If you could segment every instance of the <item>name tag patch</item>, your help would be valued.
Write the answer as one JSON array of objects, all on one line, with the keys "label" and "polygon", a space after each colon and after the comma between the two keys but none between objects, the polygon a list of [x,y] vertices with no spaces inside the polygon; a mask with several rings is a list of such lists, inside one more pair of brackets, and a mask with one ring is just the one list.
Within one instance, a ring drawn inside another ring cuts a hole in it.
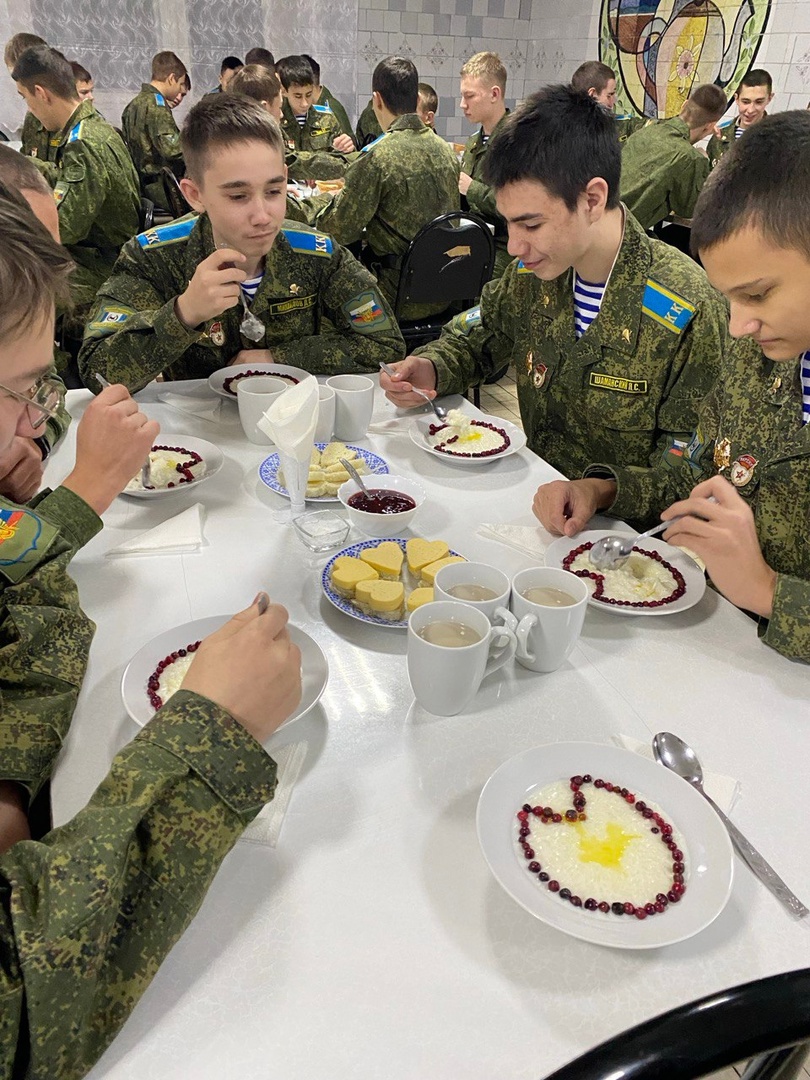
[{"label": "name tag patch", "polygon": [[624,377],[614,376],[596,372],[591,372],[589,376],[589,386],[627,394],[643,395],[648,393],[648,380],[629,379]]},{"label": "name tag patch", "polygon": [[317,299],[316,294],[309,295],[271,302],[267,306],[267,311],[268,315],[282,315],[310,309],[314,307]]}]

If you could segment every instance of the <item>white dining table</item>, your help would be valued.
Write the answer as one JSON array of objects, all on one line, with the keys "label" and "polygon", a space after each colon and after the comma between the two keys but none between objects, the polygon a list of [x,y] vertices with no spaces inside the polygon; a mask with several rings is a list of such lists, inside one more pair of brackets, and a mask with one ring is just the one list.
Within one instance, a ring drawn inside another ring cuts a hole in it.
[{"label": "white dining table", "polygon": [[[609,744],[618,733],[647,742],[656,730],[672,730],[693,745],[706,768],[739,779],[742,793],[732,817],[805,902],[810,903],[810,787],[801,771],[810,759],[810,668],[779,656],[759,641],[752,621],[709,588],[695,608],[663,617],[622,618],[589,607],[581,640],[562,669],[540,675],[511,664],[485,681],[469,709],[455,717],[435,717],[415,705],[406,675],[406,631],[369,626],[336,610],[321,593],[320,572],[329,556],[309,553],[281,517],[286,501],[261,484],[256,470],[269,450],[246,442],[234,403],[224,402],[217,422],[191,416],[157,401],[167,387],[151,383],[137,399],[166,432],[198,436],[218,444],[226,458],[220,474],[187,491],[147,501],[120,496],[105,515],[105,527],[70,564],[83,607],[98,626],[78,707],[52,786],[57,824],[79,811],[106,773],[113,755],[138,732],[121,703],[120,681],[129,658],[156,635],[192,619],[237,611],[263,587],[324,650],[331,673],[321,701],[305,717],[275,734],[268,749],[304,740],[307,753],[275,848],[239,842],[225,860],[199,912],[104,1057],[90,1073],[93,1080],[241,1080],[277,1076],[290,1080],[447,1080],[538,1079],[605,1039],[661,1012],[719,989],[810,964],[810,919],[794,921],[738,861],[729,904],[708,928],[683,943],[645,952],[608,949],[568,937],[519,907],[492,877],[479,850],[474,813],[482,787],[498,765],[529,747],[566,740]],[[390,432],[370,434],[358,443],[386,458],[392,473],[417,476],[428,494],[414,531],[512,574],[538,560],[476,533],[480,522],[531,522],[532,493],[558,473],[526,449],[474,469],[446,463],[413,444],[404,417]],[[192,554],[107,559],[104,552],[198,501],[205,506],[204,547]],[[74,454],[75,425],[47,463],[46,481],[53,486],[67,474]],[[400,416],[378,391],[373,424]],[[69,411],[78,419],[91,395],[79,390],[68,394]]]}]

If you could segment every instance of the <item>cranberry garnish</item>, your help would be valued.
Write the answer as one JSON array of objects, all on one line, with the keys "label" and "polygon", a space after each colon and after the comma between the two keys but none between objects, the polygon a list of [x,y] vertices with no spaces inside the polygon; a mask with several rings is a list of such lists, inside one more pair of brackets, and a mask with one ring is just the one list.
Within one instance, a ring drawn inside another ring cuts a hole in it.
[{"label": "cranberry garnish", "polygon": [[617,915],[623,915],[625,912],[625,908],[623,903],[619,902],[614,902],[611,906],[612,912]]},{"label": "cranberry garnish", "polygon": [[610,905],[605,901],[601,901],[598,905],[598,910],[601,912],[606,913],[610,911]]},{"label": "cranberry garnish", "polygon": [[595,899],[591,898],[587,898],[584,902],[584,907],[588,910],[596,910],[598,905]]},{"label": "cranberry garnish", "polygon": [[528,867],[529,871],[535,873],[539,873],[541,869],[541,864],[535,861],[530,862]]},{"label": "cranberry garnish", "polygon": [[548,887],[549,891],[556,893],[560,891],[560,886],[558,881],[554,880],[550,880],[548,883]]},{"label": "cranberry garnish", "polygon": [[635,911],[635,906],[629,902],[625,902],[623,906],[625,914],[633,914]]}]

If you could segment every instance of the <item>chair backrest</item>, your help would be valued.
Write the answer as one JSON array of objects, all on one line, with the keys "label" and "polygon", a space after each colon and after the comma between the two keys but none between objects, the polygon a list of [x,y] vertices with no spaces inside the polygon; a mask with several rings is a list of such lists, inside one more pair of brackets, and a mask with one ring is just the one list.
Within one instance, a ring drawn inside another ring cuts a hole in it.
[{"label": "chair backrest", "polygon": [[395,311],[397,318],[405,304],[460,304],[461,308],[472,305],[479,298],[485,283],[491,278],[495,255],[494,239],[486,223],[475,214],[468,211],[456,211],[439,216],[425,225],[411,242],[402,262]]},{"label": "chair backrest", "polygon": [[163,166],[161,171],[167,203],[167,209],[176,217],[180,217],[190,213],[193,209],[186,199],[175,175],[169,166]]},{"label": "chair backrest", "polygon": [[140,201],[140,209],[139,224],[140,232],[145,232],[153,227],[154,221],[155,204],[149,199],[142,197]]}]

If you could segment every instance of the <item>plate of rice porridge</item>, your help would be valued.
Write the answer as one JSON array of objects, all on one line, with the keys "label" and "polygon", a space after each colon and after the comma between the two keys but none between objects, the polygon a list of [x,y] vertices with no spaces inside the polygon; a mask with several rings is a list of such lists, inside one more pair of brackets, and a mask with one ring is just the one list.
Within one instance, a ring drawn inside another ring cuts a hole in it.
[{"label": "plate of rice porridge", "polygon": [[203,439],[186,435],[161,433],[149,452],[150,470],[149,487],[143,487],[140,469],[131,479],[121,493],[125,496],[146,499],[166,496],[185,491],[214,476],[222,467],[224,460],[223,452],[214,444]]},{"label": "plate of rice porridge", "polygon": [[431,454],[455,465],[478,467],[508,456],[522,449],[526,444],[526,437],[521,428],[499,417],[487,415],[471,416],[458,409],[453,409],[448,412],[446,423],[439,421],[433,413],[416,419],[410,428],[410,438],[414,444]]}]

